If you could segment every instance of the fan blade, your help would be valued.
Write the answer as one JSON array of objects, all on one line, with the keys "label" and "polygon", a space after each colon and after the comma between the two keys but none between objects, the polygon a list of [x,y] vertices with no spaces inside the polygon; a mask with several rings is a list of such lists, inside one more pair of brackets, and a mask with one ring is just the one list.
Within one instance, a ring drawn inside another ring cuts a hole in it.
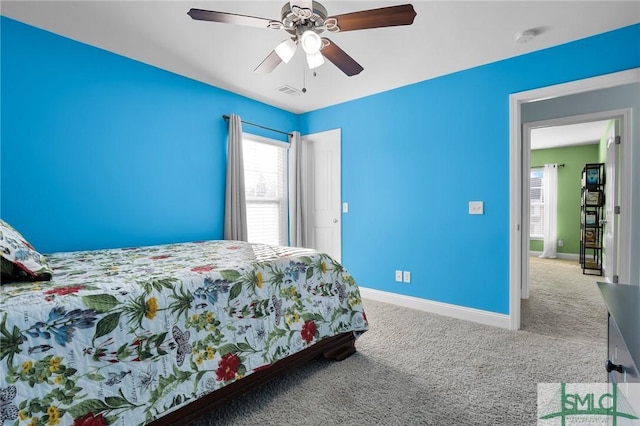
[{"label": "fan blade", "polygon": [[282,60],[275,50],[273,50],[258,66],[254,71],[255,72],[265,73],[269,73],[273,71],[282,61]]},{"label": "fan blade", "polygon": [[196,20],[216,22],[264,28],[271,28],[278,29],[282,27],[281,23],[278,21],[262,18],[223,12],[212,11],[192,8],[187,14],[193,19]]},{"label": "fan blade", "polygon": [[322,55],[335,65],[348,76],[353,76],[359,74],[364,68],[339,47],[327,38],[322,38],[325,45],[321,51]]},{"label": "fan blade", "polygon": [[[361,11],[334,16],[326,19],[325,24],[327,30],[334,32],[341,31],[339,32],[366,29],[395,26],[408,25],[412,24],[416,15],[416,12],[411,4],[401,5]],[[334,24],[337,28],[333,28]]]}]

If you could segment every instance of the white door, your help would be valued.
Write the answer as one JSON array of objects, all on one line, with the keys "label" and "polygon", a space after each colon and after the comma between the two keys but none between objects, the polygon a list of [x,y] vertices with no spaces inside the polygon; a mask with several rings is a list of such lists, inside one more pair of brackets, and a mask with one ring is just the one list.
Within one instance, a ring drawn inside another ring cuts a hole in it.
[{"label": "white door", "polygon": [[308,246],[328,254],[336,260],[341,262],[341,129],[332,130],[303,136],[302,139],[306,146],[308,166],[307,210],[308,214],[307,226]]},{"label": "white door", "polygon": [[616,136],[620,136],[620,131],[619,120],[615,120],[611,133],[608,138],[607,145],[605,167],[605,218],[600,222],[604,227],[604,272],[606,281],[611,282],[618,281],[613,277],[618,275],[618,242],[617,233],[619,216],[615,211],[615,206],[619,206],[618,195],[618,176],[617,169],[619,150],[619,146],[616,142]]}]

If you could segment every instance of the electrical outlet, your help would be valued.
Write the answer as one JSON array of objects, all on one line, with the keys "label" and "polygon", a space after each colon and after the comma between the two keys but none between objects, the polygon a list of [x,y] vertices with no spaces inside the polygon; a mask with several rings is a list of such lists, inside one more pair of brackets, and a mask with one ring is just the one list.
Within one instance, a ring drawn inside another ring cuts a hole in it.
[{"label": "electrical outlet", "polygon": [[396,270],[395,273],[395,281],[398,282],[402,282],[403,279],[402,272],[401,270]]},{"label": "electrical outlet", "polygon": [[411,273],[408,271],[404,271],[403,274],[403,282],[406,283],[410,283],[411,281]]},{"label": "electrical outlet", "polygon": [[558,247],[563,247],[564,245],[564,241],[561,239],[559,239],[558,242]]}]

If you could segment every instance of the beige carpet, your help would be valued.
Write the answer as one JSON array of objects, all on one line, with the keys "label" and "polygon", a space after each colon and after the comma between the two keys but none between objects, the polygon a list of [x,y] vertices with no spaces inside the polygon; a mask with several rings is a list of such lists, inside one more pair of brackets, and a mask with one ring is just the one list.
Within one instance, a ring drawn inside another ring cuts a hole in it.
[{"label": "beige carpet", "polygon": [[522,330],[540,334],[587,342],[598,343],[606,340],[607,327],[606,320],[606,308],[596,285],[597,281],[604,281],[604,277],[583,274],[578,260],[544,259],[536,257],[530,257],[531,272],[530,277],[530,296],[528,300],[522,300],[521,325]]},{"label": "beige carpet", "polygon": [[364,301],[371,327],[357,342],[358,353],[342,362],[315,360],[284,377],[274,381],[200,420],[197,425],[420,425],[536,425],[537,382],[598,382],[607,380],[602,361],[606,358],[606,314],[595,285],[596,279],[582,276],[576,262],[532,259],[533,281],[531,295],[523,314],[523,331],[510,331],[368,300]]}]

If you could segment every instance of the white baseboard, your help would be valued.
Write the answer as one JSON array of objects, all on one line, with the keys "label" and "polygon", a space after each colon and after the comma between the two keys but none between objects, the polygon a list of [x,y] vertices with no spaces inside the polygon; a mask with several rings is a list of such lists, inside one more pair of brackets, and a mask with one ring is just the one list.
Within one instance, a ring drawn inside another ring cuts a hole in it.
[{"label": "white baseboard", "polygon": [[[579,254],[569,253],[557,253],[557,258],[559,259],[574,260],[579,261]],[[530,251],[530,256],[534,256],[538,257],[543,253],[539,251]]]},{"label": "white baseboard", "polygon": [[366,299],[370,299],[378,301],[446,316],[507,329],[511,329],[510,316],[482,310],[455,305],[409,296],[362,287],[360,287],[361,296]]}]

